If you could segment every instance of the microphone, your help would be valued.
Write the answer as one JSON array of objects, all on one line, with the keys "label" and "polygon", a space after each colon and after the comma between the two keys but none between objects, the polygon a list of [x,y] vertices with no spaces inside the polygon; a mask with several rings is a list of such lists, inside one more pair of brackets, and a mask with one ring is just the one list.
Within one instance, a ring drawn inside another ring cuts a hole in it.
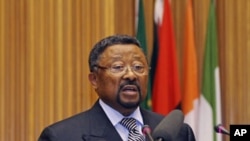
[{"label": "microphone", "polygon": [[144,125],[142,128],[142,133],[148,137],[150,141],[154,141],[151,135],[151,130],[149,126],[150,125]]},{"label": "microphone", "polygon": [[218,125],[214,127],[214,130],[218,133],[225,134],[226,135],[230,135],[229,131],[225,129],[222,125],[223,124],[218,124]]},{"label": "microphone", "polygon": [[181,110],[176,110],[178,109],[171,111],[168,115],[164,117],[162,121],[157,125],[152,134],[153,139],[159,141],[173,141],[176,137],[180,130],[183,124],[184,118],[184,116]]}]

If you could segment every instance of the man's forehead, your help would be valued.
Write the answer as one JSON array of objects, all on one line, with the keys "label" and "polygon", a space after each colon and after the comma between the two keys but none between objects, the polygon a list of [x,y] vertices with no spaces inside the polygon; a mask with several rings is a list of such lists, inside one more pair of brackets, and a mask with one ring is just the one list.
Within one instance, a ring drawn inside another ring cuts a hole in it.
[{"label": "man's forehead", "polygon": [[127,47],[115,47],[111,46],[113,47],[108,48],[103,52],[101,56],[104,57],[118,58],[122,58],[126,56],[128,56],[138,58],[144,56],[144,54],[140,48],[135,46],[134,47],[132,46],[125,48]]},{"label": "man's forehead", "polygon": [[124,45],[123,44],[119,44],[117,45],[113,45],[108,47],[104,50],[103,54],[108,53],[115,53],[119,54],[123,55],[121,54],[132,53],[136,53],[140,54],[144,52],[142,50],[141,48],[137,46],[132,44],[128,44]]}]

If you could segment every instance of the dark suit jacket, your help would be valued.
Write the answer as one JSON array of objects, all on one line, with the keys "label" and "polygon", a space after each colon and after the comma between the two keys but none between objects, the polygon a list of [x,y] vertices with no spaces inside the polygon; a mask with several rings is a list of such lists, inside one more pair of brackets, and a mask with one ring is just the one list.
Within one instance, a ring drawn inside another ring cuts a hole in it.
[{"label": "dark suit jacket", "polygon": [[[89,110],[76,115],[64,120],[58,122],[45,128],[39,137],[38,141],[122,141],[121,137],[112,124],[99,104],[99,102],[96,102],[93,107]],[[143,120],[145,125],[149,125],[149,127],[153,130],[164,117],[164,116],[142,109],[141,110]],[[195,141],[194,135],[192,129],[187,124],[183,124],[183,125],[177,139],[174,141]]]}]

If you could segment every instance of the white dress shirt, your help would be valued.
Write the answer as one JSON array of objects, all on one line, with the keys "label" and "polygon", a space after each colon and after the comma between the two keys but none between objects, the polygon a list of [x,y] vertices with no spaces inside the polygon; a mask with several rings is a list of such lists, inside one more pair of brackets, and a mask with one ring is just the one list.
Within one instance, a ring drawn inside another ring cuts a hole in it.
[{"label": "white dress shirt", "polygon": [[[107,116],[117,131],[120,135],[123,140],[123,141],[127,141],[129,132],[128,129],[120,124],[119,123],[125,116],[122,115],[122,114],[115,110],[111,107],[105,103],[100,99],[99,98],[99,103]],[[139,107],[130,115],[126,117],[131,117],[135,118],[137,122],[136,123],[140,133],[142,134],[142,132],[141,130],[144,124],[143,121],[141,113]]]}]

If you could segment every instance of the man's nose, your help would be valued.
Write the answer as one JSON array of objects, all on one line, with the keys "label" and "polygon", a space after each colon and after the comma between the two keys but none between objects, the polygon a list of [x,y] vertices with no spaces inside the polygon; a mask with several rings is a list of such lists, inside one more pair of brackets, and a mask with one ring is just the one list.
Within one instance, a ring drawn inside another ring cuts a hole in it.
[{"label": "man's nose", "polygon": [[136,79],[137,75],[136,74],[131,68],[132,67],[127,67],[123,76],[125,78],[132,80]]}]

